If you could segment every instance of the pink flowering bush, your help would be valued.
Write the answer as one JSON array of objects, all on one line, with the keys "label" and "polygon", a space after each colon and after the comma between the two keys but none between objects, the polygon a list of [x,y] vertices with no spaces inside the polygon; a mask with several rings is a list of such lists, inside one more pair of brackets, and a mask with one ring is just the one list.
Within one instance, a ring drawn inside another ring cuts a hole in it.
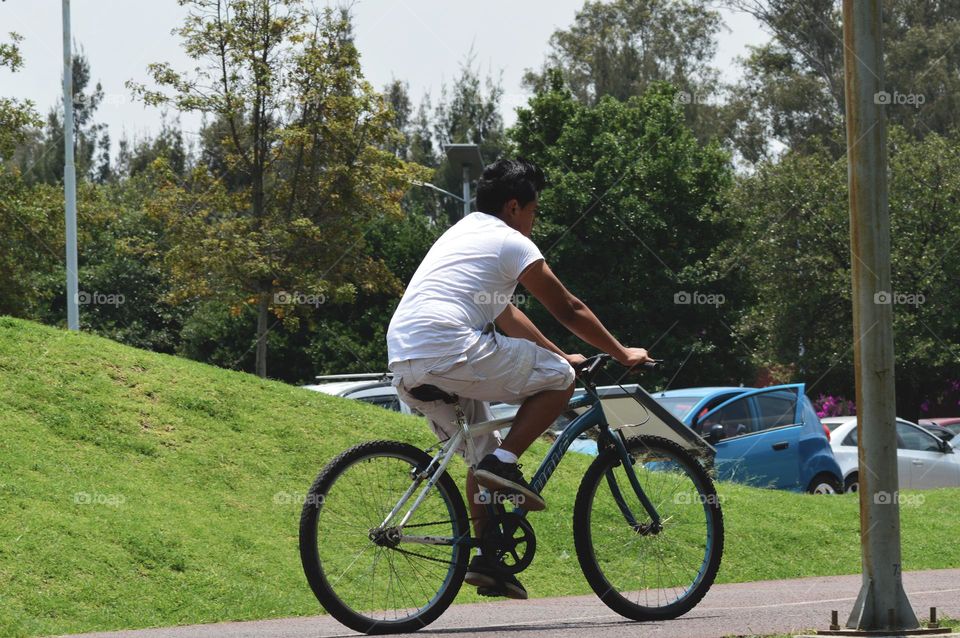
[{"label": "pink flowering bush", "polygon": [[818,417],[851,416],[856,414],[856,406],[854,402],[838,396],[820,394],[813,403]]}]

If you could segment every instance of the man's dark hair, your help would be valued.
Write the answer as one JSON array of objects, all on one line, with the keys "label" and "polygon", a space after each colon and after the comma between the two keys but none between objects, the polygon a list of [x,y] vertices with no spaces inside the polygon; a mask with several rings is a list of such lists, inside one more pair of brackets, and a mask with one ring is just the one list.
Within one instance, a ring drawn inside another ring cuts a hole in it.
[{"label": "man's dark hair", "polygon": [[543,171],[534,164],[521,158],[512,160],[501,159],[485,167],[477,186],[476,207],[478,211],[496,215],[500,214],[505,203],[516,198],[521,207],[530,203],[545,186],[546,182]]}]

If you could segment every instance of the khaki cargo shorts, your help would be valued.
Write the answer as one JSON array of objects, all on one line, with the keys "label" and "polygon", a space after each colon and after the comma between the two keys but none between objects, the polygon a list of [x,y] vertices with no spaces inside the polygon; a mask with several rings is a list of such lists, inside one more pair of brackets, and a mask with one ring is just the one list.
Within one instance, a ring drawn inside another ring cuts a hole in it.
[{"label": "khaki cargo shorts", "polygon": [[[488,402],[522,403],[526,398],[544,391],[567,389],[575,380],[574,370],[562,357],[526,339],[509,337],[495,332],[490,323],[477,342],[464,353],[440,357],[397,362],[392,367],[394,385],[401,400],[426,416],[432,429],[441,441],[445,441],[457,432],[455,406],[439,401],[421,402],[409,394],[409,389],[427,383],[460,397],[460,404],[469,425],[493,419]],[[495,432],[474,438],[475,458],[465,460],[474,466],[484,456],[499,447],[500,438]],[[466,445],[459,452],[466,457]]]}]

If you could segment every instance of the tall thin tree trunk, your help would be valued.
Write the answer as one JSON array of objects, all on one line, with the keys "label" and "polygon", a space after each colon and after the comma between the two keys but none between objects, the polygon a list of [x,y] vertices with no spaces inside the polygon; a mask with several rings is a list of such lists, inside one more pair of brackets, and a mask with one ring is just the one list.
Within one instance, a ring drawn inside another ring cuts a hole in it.
[{"label": "tall thin tree trunk", "polygon": [[267,372],[267,343],[266,339],[268,330],[269,292],[260,284],[257,324],[257,341],[255,365],[256,373],[260,378],[266,378]]}]

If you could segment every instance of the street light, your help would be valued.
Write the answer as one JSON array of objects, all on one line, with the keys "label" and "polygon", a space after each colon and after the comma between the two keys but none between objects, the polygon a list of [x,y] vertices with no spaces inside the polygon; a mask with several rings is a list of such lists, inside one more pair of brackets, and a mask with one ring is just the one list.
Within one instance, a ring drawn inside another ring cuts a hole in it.
[{"label": "street light", "polygon": [[76,185],[73,141],[74,123],[72,87],[72,61],[70,23],[70,0],[62,0],[63,39],[63,76],[64,124],[64,180],[65,202],[66,294],[68,330],[79,330],[77,257]]},{"label": "street light", "polygon": [[463,197],[457,197],[463,204],[463,216],[470,214],[471,210],[470,184],[472,180],[479,179],[483,170],[483,161],[478,144],[451,144],[444,146],[447,158],[451,166],[461,166]]}]

